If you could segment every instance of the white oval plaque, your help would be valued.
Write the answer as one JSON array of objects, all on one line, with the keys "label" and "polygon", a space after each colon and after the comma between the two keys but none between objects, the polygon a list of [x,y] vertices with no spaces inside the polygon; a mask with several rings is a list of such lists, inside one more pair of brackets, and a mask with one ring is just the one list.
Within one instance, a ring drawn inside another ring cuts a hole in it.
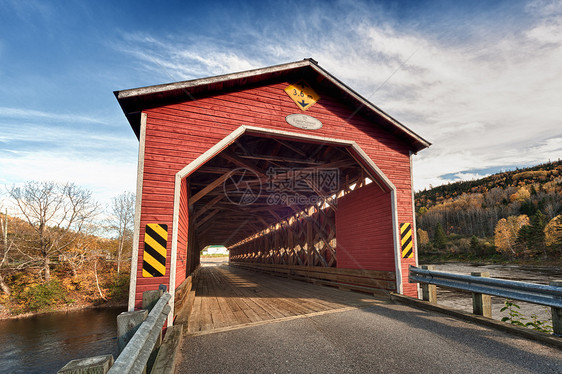
[{"label": "white oval plaque", "polygon": [[323,125],[321,121],[313,117],[303,114],[291,114],[286,117],[286,122],[291,125],[295,127],[307,130],[316,130],[322,128]]}]

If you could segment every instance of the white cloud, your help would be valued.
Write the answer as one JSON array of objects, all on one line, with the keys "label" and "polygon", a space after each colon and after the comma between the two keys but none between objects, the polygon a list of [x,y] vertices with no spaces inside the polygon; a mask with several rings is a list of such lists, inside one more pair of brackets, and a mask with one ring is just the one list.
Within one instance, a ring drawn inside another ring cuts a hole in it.
[{"label": "white cloud", "polygon": [[[479,174],[471,171],[482,169],[497,168],[508,165],[530,166],[550,161],[555,161],[562,158],[562,137],[555,137],[536,144],[519,147],[507,148],[498,152],[490,149],[486,152],[478,153],[467,151],[435,153],[423,152],[414,157],[414,188],[418,190],[426,188],[431,185],[436,186],[451,181],[441,176],[452,172],[458,180],[471,180]],[[462,172],[455,173],[456,169]]]},{"label": "white cloud", "polygon": [[99,118],[89,116],[85,116],[81,114],[65,114],[41,111],[30,109],[20,108],[0,107],[0,118],[27,119],[42,119],[54,121],[71,122],[80,122],[104,124],[106,122]]},{"label": "white cloud", "polygon": [[82,187],[95,191],[95,198],[105,206],[109,204],[112,197],[123,192],[124,190],[135,191],[137,160],[119,160],[103,158],[78,157],[74,154],[55,153],[47,151],[36,151],[34,152],[23,152],[14,157],[0,156],[0,168],[2,172],[0,176],[0,183],[9,186],[31,180],[44,181],[72,182]]},{"label": "white cloud", "polygon": [[191,48],[179,48],[176,40],[168,41],[158,40],[153,37],[143,34],[124,34],[124,43],[112,45],[113,47],[136,57],[143,68],[162,77],[173,81],[193,79],[213,75],[217,75],[246,70],[257,67],[251,58],[247,58],[234,51],[223,51],[218,40],[216,44],[190,43]]},{"label": "white cloud", "polygon": [[126,190],[134,191],[136,179],[136,149],[137,145],[132,136],[126,137],[103,121],[93,116],[47,112],[29,109],[0,107],[0,126],[2,130],[0,137],[0,184],[9,186],[31,180],[66,182],[71,182],[94,191],[94,197],[105,205],[109,204],[110,198]]},{"label": "white cloud", "polygon": [[186,79],[230,72],[314,56],[324,67],[388,113],[434,144],[430,149],[422,151],[415,161],[415,185],[420,188],[445,182],[440,175],[457,173],[461,177],[472,177],[472,171],[489,167],[538,163],[562,157],[562,41],[561,2],[535,2],[527,7],[529,19],[518,32],[494,34],[483,26],[471,39],[459,41],[446,34],[436,36],[383,22],[360,6],[361,14],[343,14],[332,18],[319,9],[311,8],[306,17],[310,22],[295,16],[293,24],[303,28],[297,33],[291,33],[291,29],[275,32],[273,27],[266,29],[260,38],[253,26],[237,32],[255,41],[247,49],[239,46],[247,44],[245,40],[230,40],[206,39],[199,43],[183,42],[177,38],[158,39],[147,36],[129,35],[122,50],[135,56],[152,72],[165,70],[170,78]]}]

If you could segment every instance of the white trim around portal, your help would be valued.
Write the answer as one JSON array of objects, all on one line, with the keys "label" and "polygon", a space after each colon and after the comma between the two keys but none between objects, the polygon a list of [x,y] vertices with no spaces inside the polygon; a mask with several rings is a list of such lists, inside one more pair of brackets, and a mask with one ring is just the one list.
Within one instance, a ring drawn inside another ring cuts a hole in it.
[{"label": "white trim around portal", "polygon": [[389,188],[391,195],[391,202],[396,273],[397,291],[402,293],[402,287],[400,253],[398,234],[398,225],[396,193],[396,187],[367,154],[353,141],[339,139],[291,132],[282,130],[269,129],[251,126],[240,126],[204,153],[191,162],[178,172],[175,177],[172,235],[170,274],[170,286],[169,291],[172,295],[170,302],[171,309],[168,318],[168,327],[173,324],[174,303],[175,289],[175,268],[177,260],[177,249],[180,199],[181,189],[181,181],[229,146],[244,134],[267,135],[276,135],[288,138],[306,141],[319,141],[328,144],[350,147],[364,162],[384,183]]}]

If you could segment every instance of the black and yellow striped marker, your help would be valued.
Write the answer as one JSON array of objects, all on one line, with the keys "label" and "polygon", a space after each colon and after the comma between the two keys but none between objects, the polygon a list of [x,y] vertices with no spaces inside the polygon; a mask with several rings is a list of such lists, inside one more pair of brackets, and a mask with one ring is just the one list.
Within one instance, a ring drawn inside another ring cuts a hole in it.
[{"label": "black and yellow striped marker", "polygon": [[412,227],[411,223],[402,223],[400,226],[401,248],[402,250],[402,258],[413,258],[413,248],[412,231]]},{"label": "black and yellow striped marker", "polygon": [[165,275],[166,271],[165,264],[166,266],[167,244],[168,228],[166,224],[161,224],[154,223],[150,224],[147,224],[145,229],[143,261],[143,277],[160,277]]}]

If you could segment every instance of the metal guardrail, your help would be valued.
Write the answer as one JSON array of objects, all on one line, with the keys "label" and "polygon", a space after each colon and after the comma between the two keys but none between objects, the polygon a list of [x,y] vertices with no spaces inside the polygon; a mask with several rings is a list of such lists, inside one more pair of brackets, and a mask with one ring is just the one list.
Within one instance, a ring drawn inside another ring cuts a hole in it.
[{"label": "metal guardrail", "polygon": [[169,303],[171,296],[168,292],[164,292],[152,309],[146,319],[140,326],[123,350],[111,368],[107,373],[116,374],[143,373],[149,358],[157,340],[162,330],[163,325],[171,309]]},{"label": "metal guardrail", "polygon": [[562,309],[562,287],[557,287],[553,286],[498,279],[455,274],[422,269],[410,265],[409,272],[409,276],[410,282],[430,284],[477,293],[501,297]]}]

